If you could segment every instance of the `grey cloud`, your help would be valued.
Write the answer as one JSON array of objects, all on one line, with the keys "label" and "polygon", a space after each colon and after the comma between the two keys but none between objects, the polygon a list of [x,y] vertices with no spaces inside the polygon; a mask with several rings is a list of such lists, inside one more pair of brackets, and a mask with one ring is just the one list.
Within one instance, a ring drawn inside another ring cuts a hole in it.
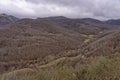
[{"label": "grey cloud", "polygon": [[2,13],[6,13],[18,16],[19,17],[29,17],[34,18],[39,17],[56,16],[63,16],[75,18],[82,18],[87,17],[99,19],[110,19],[112,18],[117,19],[115,18],[120,18],[120,7],[119,3],[120,5],[120,0],[1,0],[0,3],[0,12]]}]

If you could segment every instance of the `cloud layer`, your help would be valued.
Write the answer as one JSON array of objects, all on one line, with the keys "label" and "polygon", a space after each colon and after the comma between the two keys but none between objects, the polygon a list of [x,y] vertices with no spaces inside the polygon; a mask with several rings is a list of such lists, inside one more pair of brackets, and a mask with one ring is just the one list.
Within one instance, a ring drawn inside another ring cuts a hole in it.
[{"label": "cloud layer", "polygon": [[100,19],[102,20],[107,19],[115,19],[120,18],[120,0],[0,0],[0,13],[6,13],[12,15],[14,15],[18,17],[28,17],[33,18],[40,17],[57,16],[64,16],[74,18],[82,18],[86,17]]}]

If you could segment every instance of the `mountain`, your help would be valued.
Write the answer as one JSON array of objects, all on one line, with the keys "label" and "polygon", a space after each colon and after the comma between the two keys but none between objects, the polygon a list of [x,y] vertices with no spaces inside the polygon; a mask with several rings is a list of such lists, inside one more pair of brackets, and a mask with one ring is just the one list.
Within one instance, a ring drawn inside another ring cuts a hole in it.
[{"label": "mountain", "polygon": [[[62,16],[54,16],[50,17],[46,17],[41,19],[48,19],[53,20],[51,19],[56,20],[64,20],[69,18]],[[38,19],[39,19],[39,18],[38,17]]]},{"label": "mountain", "polygon": [[0,25],[4,25],[14,22],[18,20],[18,18],[10,15],[4,14],[0,14]]},{"label": "mountain", "polygon": [[111,20],[105,21],[105,23],[113,25],[120,25],[120,19],[115,19],[117,20],[113,19]]},{"label": "mountain", "polygon": [[80,50],[83,45],[87,45],[88,42],[97,35],[101,32],[109,29],[105,26],[103,26],[96,24],[84,22],[78,19],[71,19],[63,17],[50,17],[48,18],[29,19],[28,18],[24,19],[17,20],[17,21],[7,25],[8,27],[5,29],[0,29],[0,50],[1,56],[0,54],[1,67],[0,65],[1,72],[8,71],[12,70],[13,68],[15,69],[19,69],[27,67],[29,67],[29,66],[31,62],[34,63],[34,62],[40,65],[40,64],[44,64],[51,60],[61,57],[66,56],[71,56],[79,54],[77,53],[74,54],[68,53],[79,48]]},{"label": "mountain", "polygon": [[[60,80],[64,80],[62,79],[68,80],[72,78],[74,80],[82,80],[83,78],[86,80],[94,80],[94,78],[98,79],[102,79],[107,76],[108,78],[115,77],[118,79],[120,78],[118,73],[120,73],[120,69],[119,68],[120,64],[120,60],[119,56],[120,50],[120,30],[115,30],[117,31],[109,31],[99,35],[98,38],[83,48],[85,48],[84,53],[79,50],[72,50],[68,52],[69,54],[73,53],[71,54],[79,53],[76,55],[66,56],[57,58],[52,60],[50,60],[46,63],[40,65],[36,65],[36,61],[34,61],[34,63],[31,60],[31,64],[34,64],[29,67],[12,71],[7,73],[2,74],[0,77],[1,80],[25,80],[35,80],[33,79],[42,80],[40,79],[48,80],[52,80],[50,79],[56,80],[56,78]],[[45,59],[50,59],[54,56],[49,56]],[[28,64],[28,62],[25,63]],[[18,65],[13,65],[16,66]],[[9,66],[4,66],[7,67]],[[89,79],[88,77],[89,75]]]},{"label": "mountain", "polygon": [[[3,19],[1,17],[2,25],[3,25],[7,24],[7,28],[4,28],[0,29],[0,72],[4,76],[0,75],[0,79],[5,80],[30,80],[35,79],[40,80],[44,79],[45,80],[52,80],[50,79],[56,80],[56,79],[63,80],[67,80],[71,79],[73,80],[77,80],[85,78],[84,80],[89,80],[87,76],[91,77],[93,73],[94,74],[92,78],[89,79],[96,79],[94,75],[99,74],[96,76],[100,75],[104,78],[103,73],[112,76],[114,72],[113,68],[115,64],[116,65],[118,65],[117,70],[119,67],[119,59],[116,58],[116,56],[119,57],[120,49],[120,29],[118,29],[119,25],[112,25],[102,22],[98,20],[89,18],[79,19],[72,19],[61,16],[50,17],[33,19],[28,18],[22,19],[15,18],[15,17],[2,14]],[[116,74],[115,76],[119,75],[119,71],[118,70]],[[22,79],[23,77],[27,78],[29,79]],[[110,74],[110,71],[113,71],[112,74]],[[113,62],[115,62],[115,63],[113,66]],[[53,74],[48,74],[50,73],[55,73]],[[68,78],[71,76],[73,78]],[[7,76],[6,78],[3,77]],[[102,71],[104,72],[99,72]]]},{"label": "mountain", "polygon": [[87,56],[110,56],[119,55],[120,51],[120,29],[116,30],[114,30],[106,32],[104,34],[96,36],[99,37],[97,39],[90,43],[89,44],[83,51],[83,53]]},{"label": "mountain", "polygon": [[104,23],[101,21],[96,19],[88,18],[82,18],[81,21],[94,23]]}]

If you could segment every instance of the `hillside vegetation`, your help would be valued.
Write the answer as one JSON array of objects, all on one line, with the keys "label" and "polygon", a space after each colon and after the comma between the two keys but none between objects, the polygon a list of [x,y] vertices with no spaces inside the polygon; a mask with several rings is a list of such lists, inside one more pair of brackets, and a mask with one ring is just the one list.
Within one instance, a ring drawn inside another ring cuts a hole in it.
[{"label": "hillside vegetation", "polygon": [[119,80],[120,78],[120,58],[118,57],[108,58],[102,57],[98,57],[94,59],[91,58],[87,59],[86,60],[78,69],[76,69],[73,67],[66,64],[62,65],[58,65],[57,67],[49,69],[42,69],[40,68],[39,70],[35,71],[30,69],[16,70],[16,71],[1,75],[0,79],[3,80]]},{"label": "hillside vegetation", "polygon": [[[119,80],[120,78],[120,30],[119,25],[113,25],[109,23],[89,18],[81,19],[71,19],[64,17],[60,16],[56,17],[41,18],[33,19],[20,19],[16,18],[13,16],[8,16],[4,14],[0,16],[0,21],[3,20],[7,23],[0,25],[0,80]],[[10,20],[9,19],[13,21],[8,22],[6,22]],[[1,18],[5,18],[5,20],[3,19]],[[5,22],[0,22],[3,23]]]}]

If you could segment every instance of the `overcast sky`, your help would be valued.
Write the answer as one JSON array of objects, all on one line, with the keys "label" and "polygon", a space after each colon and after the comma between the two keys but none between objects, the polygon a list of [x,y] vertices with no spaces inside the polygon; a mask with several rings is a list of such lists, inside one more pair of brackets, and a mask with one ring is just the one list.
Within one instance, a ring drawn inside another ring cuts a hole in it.
[{"label": "overcast sky", "polygon": [[112,19],[120,18],[120,0],[0,0],[0,13],[4,13],[16,16],[17,17],[23,17],[21,18],[26,17],[33,18],[40,17],[57,16],[64,16],[72,18],[94,18],[103,20],[106,19],[110,19],[114,18]]}]

